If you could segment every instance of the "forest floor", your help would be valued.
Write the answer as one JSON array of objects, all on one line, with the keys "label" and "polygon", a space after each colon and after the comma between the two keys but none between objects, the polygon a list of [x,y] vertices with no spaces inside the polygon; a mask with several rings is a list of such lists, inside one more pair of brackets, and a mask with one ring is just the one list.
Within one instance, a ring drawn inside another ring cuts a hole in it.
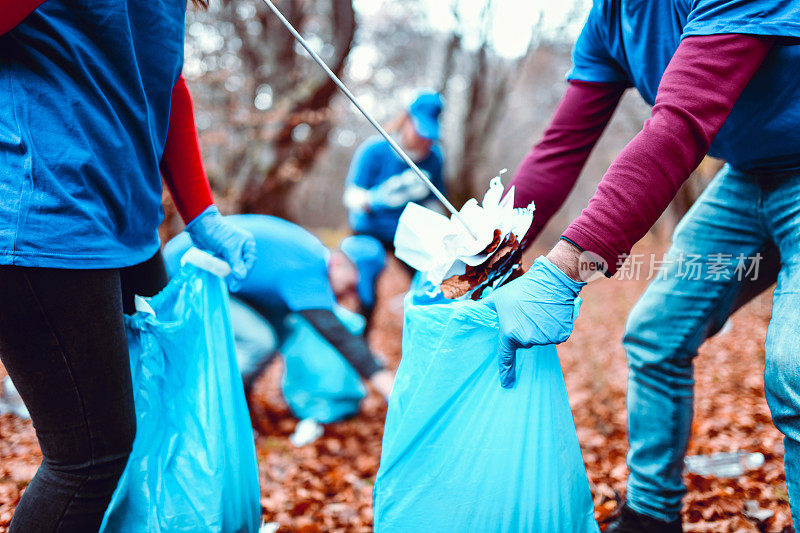
[{"label": "forest floor", "polygon": [[[685,499],[684,526],[686,532],[787,532],[791,523],[784,475],[782,437],[772,424],[763,389],[764,340],[770,313],[770,296],[766,293],[734,315],[731,329],[705,343],[695,364],[696,384],[695,415],[690,455],[739,450],[764,453],[767,463],[739,478],[727,480],[686,475],[689,492]],[[354,419],[326,426],[324,437],[302,448],[295,448],[288,439],[297,424],[282,399],[279,384],[282,368],[278,361],[265,372],[250,400],[260,469],[263,520],[278,523],[281,531],[314,532],[371,532],[372,516],[372,487],[379,463],[382,429],[386,411],[383,401],[373,392],[363,403],[362,412]],[[571,339],[558,348],[594,500],[596,515],[601,522],[614,514],[620,498],[624,497],[626,438],[625,396],[627,367],[620,342],[626,315],[646,285],[646,281],[603,281],[590,284],[582,294],[584,302]],[[0,532],[5,531],[19,497],[36,470],[41,458],[31,424],[9,414],[0,416]],[[379,283],[379,304],[368,340],[374,349],[386,355],[389,364],[395,368],[400,358],[403,293],[409,281],[401,267],[392,264]],[[775,514],[760,524],[746,517],[743,512],[745,500],[753,500]]]}]

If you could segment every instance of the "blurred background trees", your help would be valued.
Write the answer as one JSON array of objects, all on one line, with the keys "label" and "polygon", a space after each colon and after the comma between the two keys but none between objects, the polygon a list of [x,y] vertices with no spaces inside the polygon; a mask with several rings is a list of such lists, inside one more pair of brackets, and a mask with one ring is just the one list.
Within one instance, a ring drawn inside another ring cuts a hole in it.
[{"label": "blurred background trees", "polygon": [[[419,87],[436,88],[447,97],[442,126],[448,193],[456,206],[484,191],[490,178],[507,167],[506,183],[548,122],[563,91],[573,43],[590,3],[586,0],[573,0],[562,20],[544,20],[542,13],[552,12],[552,4],[522,8],[510,0],[278,0],[274,2],[378,120],[387,123],[399,113]],[[223,211],[271,213],[310,227],[344,228],[346,223],[340,195],[351,157],[358,144],[376,132],[299,46],[262,2],[255,0],[212,0],[209,11],[190,10],[188,17],[185,74],[192,88],[206,167]],[[613,121],[589,161],[573,194],[545,231],[543,239],[554,240],[586,204],[604,171],[622,147],[639,131],[650,110],[633,91],[627,91]],[[664,237],[698,194],[714,167],[711,163],[681,194],[655,234]],[[523,45],[512,54],[496,44],[510,18],[497,16],[500,8],[517,10],[528,33],[519,37]],[[167,224],[178,230],[178,221],[168,208]]]},{"label": "blurred background trees", "polygon": [[[195,80],[197,98],[206,112],[201,125],[215,134],[206,136],[210,174],[216,187],[229,195],[238,212],[268,212],[287,217],[285,198],[293,184],[301,179],[326,144],[328,134],[333,126],[330,104],[337,88],[323,72],[300,54],[293,38],[266,7],[253,1],[223,0],[213,4],[207,13],[193,12],[187,29],[187,74]],[[341,74],[352,46],[356,28],[355,12],[351,0],[327,0],[323,1],[283,0],[278,3],[285,15],[299,30],[307,35],[334,72]]]}]

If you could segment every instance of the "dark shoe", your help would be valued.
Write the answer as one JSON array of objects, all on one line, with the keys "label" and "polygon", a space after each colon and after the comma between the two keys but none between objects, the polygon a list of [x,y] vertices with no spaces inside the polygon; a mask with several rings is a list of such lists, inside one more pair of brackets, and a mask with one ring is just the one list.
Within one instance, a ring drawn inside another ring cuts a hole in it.
[{"label": "dark shoe", "polygon": [[625,504],[621,509],[620,515],[610,523],[604,533],[682,533],[682,524],[680,519],[668,523],[637,513],[631,509]]}]

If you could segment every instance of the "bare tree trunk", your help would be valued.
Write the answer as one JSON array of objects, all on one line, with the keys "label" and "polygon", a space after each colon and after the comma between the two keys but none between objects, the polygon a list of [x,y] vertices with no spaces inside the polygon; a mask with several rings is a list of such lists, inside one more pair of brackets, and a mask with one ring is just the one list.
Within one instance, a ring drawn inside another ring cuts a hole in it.
[{"label": "bare tree trunk", "polygon": [[458,207],[474,195],[475,168],[482,158],[484,139],[482,135],[486,128],[485,122],[486,118],[485,109],[488,89],[486,48],[488,44],[484,43],[478,50],[474,60],[475,66],[470,76],[466,107],[462,130],[463,134],[460,160],[456,162],[455,180],[450,187],[450,194],[453,201]]},{"label": "bare tree trunk", "polygon": [[448,82],[454,71],[456,54],[461,49],[461,35],[457,32],[454,31],[450,37],[444,53],[444,57],[441,75],[437,89],[440,94],[444,94],[447,89]]},{"label": "bare tree trunk", "polygon": [[[234,35],[241,44],[235,52],[242,61],[244,86],[233,95],[222,92],[222,98],[231,106],[227,114],[236,128],[231,132],[241,138],[234,145],[234,153],[227,153],[224,171],[228,195],[234,210],[244,212],[262,212],[287,217],[286,197],[314,162],[325,146],[332,126],[330,103],[336,92],[335,84],[306,56],[297,55],[295,39],[269,10],[258,8],[252,16],[248,11],[246,2],[239,0],[221,0],[220,18],[231,25]],[[329,0],[325,2],[306,0],[276,0],[277,7],[302,34],[304,25],[311,22],[332,46],[332,52],[324,57],[337,76],[341,74],[352,46],[356,28],[355,12],[351,0]],[[262,92],[268,92],[271,103],[257,111],[252,106]]]},{"label": "bare tree trunk", "polygon": [[455,27],[451,34],[444,52],[440,80],[437,90],[441,94],[445,94],[449,80],[452,75],[455,68],[456,56],[461,48],[462,36],[460,30],[461,23],[459,10],[460,0],[455,0],[452,6],[452,14],[456,22]]},{"label": "bare tree trunk", "polygon": [[[451,198],[456,205],[460,205],[483,192],[483,188],[476,190],[477,173],[480,169],[496,127],[503,114],[511,84],[521,70],[525,55],[516,61],[510,62],[492,56],[489,47],[489,29],[491,25],[491,0],[488,0],[483,11],[484,30],[482,43],[472,59],[474,66],[470,74],[462,127],[462,140],[459,160],[451,161],[455,178],[449,186]],[[533,35],[527,51],[532,51],[534,39]]]},{"label": "bare tree trunk", "polygon": [[[238,199],[238,207],[241,212],[264,212],[286,217],[288,213],[286,197],[294,186],[313,164],[317,156],[326,144],[328,135],[333,125],[329,105],[337,90],[336,86],[320,69],[312,78],[299,82],[284,103],[286,109],[270,127],[271,132],[268,136],[272,146],[274,157],[267,167],[259,172],[251,171]],[[356,27],[355,15],[351,0],[331,0],[334,55],[330,68],[338,76],[342,72],[353,43]],[[297,127],[305,124],[309,129],[301,135],[295,135]]]}]

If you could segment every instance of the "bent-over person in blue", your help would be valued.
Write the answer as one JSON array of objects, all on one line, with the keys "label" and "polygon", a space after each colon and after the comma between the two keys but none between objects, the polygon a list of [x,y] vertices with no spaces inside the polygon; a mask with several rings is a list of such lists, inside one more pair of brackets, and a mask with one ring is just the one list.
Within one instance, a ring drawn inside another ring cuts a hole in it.
[{"label": "bent-over person in blue", "polygon": [[[384,265],[386,250],[374,239],[367,236],[353,236],[343,239],[337,249],[330,250],[314,235],[294,223],[273,216],[249,214],[223,217],[231,224],[252,234],[255,238],[257,259],[251,274],[232,290],[232,318],[239,351],[237,355],[245,387],[247,391],[287,338],[286,318],[293,313],[299,314],[352,365],[357,372],[385,397],[390,394],[394,374],[376,360],[363,337],[352,334],[333,312],[337,302],[353,304],[368,316],[375,302],[375,282]],[[181,257],[193,245],[188,235],[182,232],[165,245],[163,253],[170,274],[178,271]]]}]

